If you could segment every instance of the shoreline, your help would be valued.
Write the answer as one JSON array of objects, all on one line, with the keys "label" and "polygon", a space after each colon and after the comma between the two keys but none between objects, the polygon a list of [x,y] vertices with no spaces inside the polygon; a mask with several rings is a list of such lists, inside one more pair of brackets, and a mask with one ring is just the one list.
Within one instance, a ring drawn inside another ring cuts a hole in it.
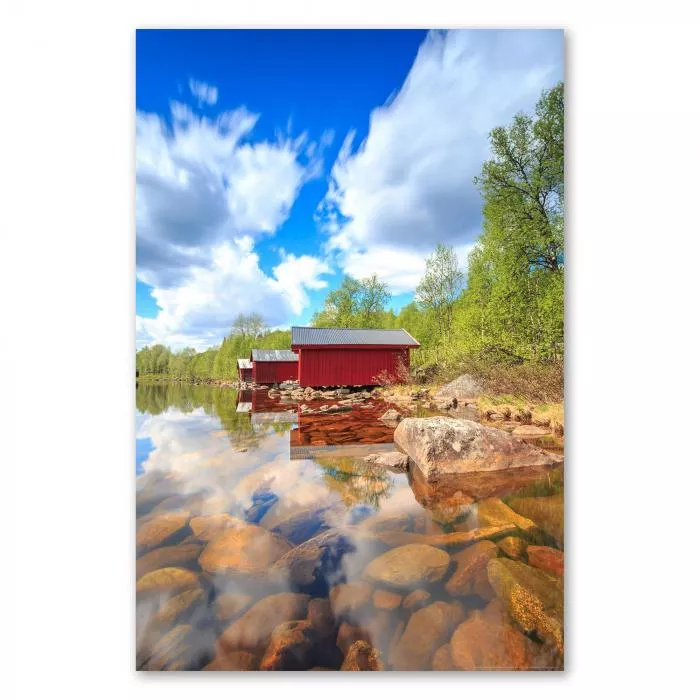
[{"label": "shoreline", "polygon": [[[528,426],[525,430],[518,431],[521,437],[545,437],[549,435],[563,446],[564,428],[564,401],[543,402],[506,394],[490,394],[473,390],[468,394],[450,389],[451,382],[446,384],[401,384],[371,388],[363,387],[350,388],[344,387],[317,389],[323,392],[334,391],[338,389],[350,389],[350,394],[370,390],[376,398],[399,405],[421,407],[433,410],[439,410],[458,418],[463,418],[465,410],[475,413],[478,421],[488,426],[502,429],[509,432]],[[275,387],[264,385],[252,385],[229,379],[199,379],[154,375],[146,375],[136,378],[136,382],[159,384],[175,383],[196,386],[213,386],[238,390],[270,391]]]}]

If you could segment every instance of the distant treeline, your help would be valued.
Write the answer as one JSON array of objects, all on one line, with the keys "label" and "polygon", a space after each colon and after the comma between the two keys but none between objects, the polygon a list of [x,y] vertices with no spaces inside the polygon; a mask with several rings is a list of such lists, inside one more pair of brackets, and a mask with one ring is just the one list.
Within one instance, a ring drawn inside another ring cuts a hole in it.
[{"label": "distant treeline", "polygon": [[[518,114],[509,126],[495,128],[490,135],[492,158],[483,164],[480,176],[474,179],[484,198],[483,230],[470,256],[467,270],[460,268],[454,248],[440,244],[426,260],[426,273],[416,289],[413,301],[396,313],[387,308],[390,298],[388,285],[375,275],[359,280],[346,276],[338,288],[329,292],[322,308],[312,319],[312,325],[338,327],[404,328],[422,344],[413,355],[413,365],[458,366],[467,358],[494,363],[546,363],[562,361],[564,342],[564,89],[561,83],[541,96],[533,115]],[[198,354],[190,348],[174,353],[160,344],[137,352],[137,369],[144,374],[154,373],[205,379],[235,378],[238,357],[248,357],[253,347],[282,349],[290,347],[290,331],[267,331],[260,315],[239,315],[221,346]]]}]

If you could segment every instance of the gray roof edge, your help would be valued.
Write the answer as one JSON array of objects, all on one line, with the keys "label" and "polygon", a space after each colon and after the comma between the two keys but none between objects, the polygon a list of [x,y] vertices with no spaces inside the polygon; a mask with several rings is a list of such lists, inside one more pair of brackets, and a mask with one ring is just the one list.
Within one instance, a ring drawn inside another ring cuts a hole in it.
[{"label": "gray roof edge", "polygon": [[380,332],[384,331],[391,332],[401,331],[414,342],[416,346],[420,347],[420,342],[411,334],[403,328],[380,329],[374,328],[355,327],[347,328],[326,327],[304,326],[291,326],[292,338],[293,338],[295,329],[304,330],[319,330],[342,331],[359,331]]}]

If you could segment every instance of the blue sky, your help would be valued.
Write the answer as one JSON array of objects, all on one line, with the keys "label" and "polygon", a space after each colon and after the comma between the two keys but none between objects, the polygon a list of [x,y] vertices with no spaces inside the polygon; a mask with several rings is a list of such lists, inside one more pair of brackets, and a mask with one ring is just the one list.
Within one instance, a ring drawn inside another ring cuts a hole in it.
[{"label": "blue sky", "polygon": [[563,33],[553,30],[467,30],[440,32],[397,30],[139,30],[136,51],[136,95],[137,345],[159,342],[202,349],[221,341],[237,312],[260,311],[272,327],[306,322],[345,273],[360,277],[376,273],[390,285],[395,310],[409,301],[424,268],[424,259],[437,242],[453,244],[463,263],[480,230],[481,200],[471,180],[488,154],[488,130],[509,121],[519,109],[531,110],[541,91],[563,78]]}]

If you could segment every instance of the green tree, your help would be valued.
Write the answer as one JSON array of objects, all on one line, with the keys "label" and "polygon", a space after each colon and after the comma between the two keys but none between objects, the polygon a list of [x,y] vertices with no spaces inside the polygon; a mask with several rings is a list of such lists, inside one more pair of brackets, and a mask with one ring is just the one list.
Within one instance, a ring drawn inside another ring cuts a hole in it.
[{"label": "green tree", "polygon": [[498,127],[491,132],[492,158],[485,163],[480,177],[476,179],[484,198],[484,229],[477,245],[470,255],[468,283],[460,309],[458,327],[468,349],[491,356],[515,357],[521,360],[544,360],[561,359],[563,353],[564,325],[564,166],[563,153],[564,119],[563,84],[543,94],[537,105],[534,117],[518,113],[509,127]]},{"label": "green tree", "polygon": [[434,322],[438,337],[438,346],[448,344],[452,337],[455,307],[465,284],[465,273],[460,269],[455,251],[449,246],[438,244],[435,251],[426,259],[426,273],[416,288],[415,297],[418,307],[427,312]]},{"label": "green tree", "polygon": [[380,281],[375,273],[372,276],[361,280],[359,296],[357,302],[357,308],[356,317],[359,326],[367,328],[381,328],[385,320],[385,308],[390,299],[390,295],[388,285]]}]

